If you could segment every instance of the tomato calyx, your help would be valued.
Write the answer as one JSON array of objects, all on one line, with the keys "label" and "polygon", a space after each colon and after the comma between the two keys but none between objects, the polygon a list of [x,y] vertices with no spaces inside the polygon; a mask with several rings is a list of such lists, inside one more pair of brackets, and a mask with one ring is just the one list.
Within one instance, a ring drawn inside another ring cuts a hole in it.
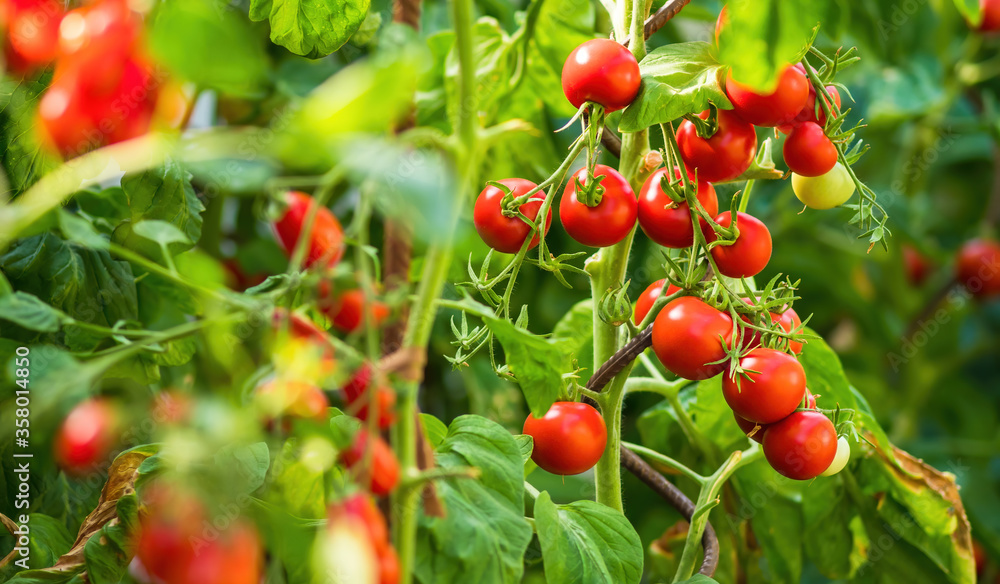
[{"label": "tomato calyx", "polygon": [[607,176],[604,174],[594,175],[594,169],[588,169],[587,177],[582,180],[579,178],[574,178],[574,183],[577,189],[577,200],[586,206],[592,208],[597,207],[601,202],[606,191],[600,182]]},{"label": "tomato calyx", "polygon": [[682,117],[693,124],[695,128],[697,136],[704,139],[712,138],[719,130],[718,108],[711,104],[708,110],[709,114],[705,120],[695,114],[686,114]]}]

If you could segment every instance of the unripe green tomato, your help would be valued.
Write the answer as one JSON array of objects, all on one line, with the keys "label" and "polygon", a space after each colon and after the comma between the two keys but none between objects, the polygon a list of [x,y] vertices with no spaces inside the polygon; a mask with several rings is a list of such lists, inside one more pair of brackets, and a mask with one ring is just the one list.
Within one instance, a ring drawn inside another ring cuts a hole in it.
[{"label": "unripe green tomato", "polygon": [[837,449],[834,460],[830,465],[821,475],[825,477],[832,476],[842,471],[846,466],[850,458],[850,446],[845,436],[841,436],[838,440],[837,445]]},{"label": "unripe green tomato", "polygon": [[793,173],[791,178],[793,192],[798,199],[808,207],[816,209],[829,209],[840,205],[848,201],[855,191],[855,185],[847,170],[839,161],[830,171],[825,174],[815,177],[806,177]]}]

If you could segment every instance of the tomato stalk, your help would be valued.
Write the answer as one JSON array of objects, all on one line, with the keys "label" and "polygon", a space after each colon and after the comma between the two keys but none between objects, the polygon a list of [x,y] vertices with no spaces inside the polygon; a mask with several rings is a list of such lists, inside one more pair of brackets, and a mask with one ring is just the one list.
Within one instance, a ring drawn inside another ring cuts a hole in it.
[{"label": "tomato stalk", "polygon": [[[586,262],[585,268],[591,277],[592,300],[595,304],[593,318],[594,340],[594,364],[606,362],[623,344],[620,328],[603,322],[595,302],[607,292],[619,286],[624,281],[635,227],[623,240],[613,246],[601,249]],[[631,370],[631,364],[615,377],[602,393],[599,404],[609,434],[604,454],[595,467],[596,501],[623,512],[620,471],[621,421],[625,382]],[[623,134],[619,171],[630,183],[637,193],[641,186],[636,180],[644,158],[649,149],[648,131]],[[632,41],[628,47],[638,62],[646,55],[643,27],[648,8],[645,0],[622,1],[624,13],[623,22],[629,22]],[[625,40],[619,35],[618,41]]]},{"label": "tomato stalk", "polygon": [[[460,169],[461,179],[455,208],[448,220],[447,230],[442,240],[431,245],[426,256],[416,300],[412,306],[403,341],[403,349],[412,351],[416,363],[411,364],[400,395],[399,420],[393,431],[393,443],[400,461],[404,481],[417,474],[416,457],[416,432],[421,431],[417,414],[417,401],[420,375],[437,310],[437,301],[446,282],[452,255],[453,233],[465,202],[470,196],[479,164],[478,137],[478,101],[473,44],[473,12],[471,0],[451,0],[451,12],[455,33],[455,46],[459,67],[457,102],[459,106],[456,127],[457,144],[454,150],[455,168]],[[412,582],[415,565],[417,518],[420,489],[409,489],[394,495],[393,506],[395,513],[395,544],[399,553],[401,582],[405,584]]]}]

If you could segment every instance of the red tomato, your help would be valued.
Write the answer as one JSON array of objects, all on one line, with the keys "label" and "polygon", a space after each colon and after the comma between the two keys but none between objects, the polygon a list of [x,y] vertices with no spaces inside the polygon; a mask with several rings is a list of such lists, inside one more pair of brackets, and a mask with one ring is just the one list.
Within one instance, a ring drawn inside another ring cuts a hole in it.
[{"label": "red tomato", "polygon": [[770,424],[785,418],[799,407],[805,394],[805,372],[796,358],[773,349],[758,348],[753,350],[740,360],[740,365],[746,371],[743,376],[738,375],[736,379],[724,376],[722,383],[723,394],[726,401],[736,414],[752,422],[763,424]]},{"label": "red tomato", "polygon": [[[368,398],[372,375],[372,369],[370,363],[363,363],[342,389],[346,403],[352,407],[352,413],[362,420],[367,420],[369,409]],[[391,388],[379,387],[375,394],[377,405],[379,427],[383,429],[390,427],[396,420],[395,406],[396,400],[396,394]]]},{"label": "red tomato", "polygon": [[582,244],[594,247],[605,247],[613,245],[625,238],[634,227],[637,216],[637,200],[627,180],[613,168],[598,164],[595,169],[595,177],[599,177],[599,184],[603,191],[602,199],[595,207],[588,207],[584,202],[577,199],[577,181],[584,182],[587,176],[587,169],[583,168],[572,176],[564,191],[560,204],[560,218],[566,231],[573,239]]},{"label": "red tomato", "polygon": [[912,286],[917,287],[921,286],[930,274],[932,266],[928,258],[910,244],[904,244],[902,249],[906,275],[907,279]]},{"label": "red tomato", "polygon": [[328,515],[328,523],[347,518],[360,521],[368,535],[375,551],[379,557],[389,549],[389,533],[386,521],[382,513],[376,505],[371,496],[364,493],[357,493],[330,507]]},{"label": "red tomato", "polygon": [[[784,331],[790,333],[801,325],[801,320],[793,308],[789,308],[778,316],[771,312],[771,319],[777,319],[778,323]],[[802,351],[803,343],[789,340],[789,349],[795,354],[800,354]]]},{"label": "red tomato", "polygon": [[400,569],[398,557],[394,549],[390,547],[385,553],[380,556],[379,561],[379,584],[397,584],[400,580]]},{"label": "red tomato", "polygon": [[837,449],[837,434],[833,424],[823,413],[810,411],[801,411],[793,413],[782,420],[770,425],[764,435],[763,448],[765,456],[771,466],[779,473],[787,477],[798,480],[808,480],[818,476],[829,467],[835,457]]},{"label": "red tomato", "polygon": [[[706,139],[698,136],[694,124],[687,120],[682,122],[677,132],[677,139],[681,154],[689,172],[696,170],[699,180],[716,183],[735,179],[748,169],[752,163],[757,149],[757,138],[753,125],[743,120],[734,112],[726,110],[718,110],[718,132]],[[710,112],[705,111],[698,116],[703,119],[707,119]]]},{"label": "red tomato", "polygon": [[838,158],[837,148],[825,134],[822,127],[813,122],[804,122],[794,126],[783,144],[783,155],[785,162],[791,171],[802,176],[815,177],[825,174],[831,170],[836,163]]},{"label": "red tomato", "polygon": [[148,500],[141,518],[135,542],[136,558],[146,574],[162,584],[187,584],[193,582],[208,584],[256,584],[260,581],[262,569],[261,543],[257,531],[251,524],[238,519],[223,530],[213,527],[213,537],[206,537],[206,524],[212,523],[200,501],[193,496],[160,488],[158,493]]},{"label": "red tomato", "polygon": [[[324,281],[320,286],[319,306],[322,311],[332,322],[337,329],[346,333],[353,333],[361,328],[365,320],[365,293],[359,289],[351,289],[331,298],[329,283]],[[372,325],[378,329],[390,314],[390,309],[385,303],[378,300],[373,300],[371,306]]]},{"label": "red tomato", "polygon": [[76,406],[63,421],[55,438],[54,453],[56,462],[63,471],[70,475],[81,476],[86,473],[99,471],[111,462],[108,458],[118,438],[119,412],[112,403],[102,398],[94,398],[85,401]]},{"label": "red tomato", "polygon": [[[686,202],[674,203],[663,189],[661,181],[666,177],[667,171],[664,167],[656,171],[645,181],[639,193],[637,218],[641,228],[649,238],[658,244],[670,248],[681,248],[690,247],[693,243],[694,237],[690,211]],[[702,180],[697,182],[697,199],[711,217],[718,213],[718,200],[715,189],[712,185]],[[680,178],[680,169],[674,168],[674,178]],[[693,181],[693,175],[689,175],[689,179]]]},{"label": "red tomato", "polygon": [[806,389],[805,394],[805,407],[808,409],[817,409],[816,400],[816,396]]},{"label": "red tomato", "polygon": [[[398,484],[400,471],[398,462],[395,455],[386,442],[380,436],[376,436],[372,442],[371,468],[360,469],[358,477],[359,483],[367,488],[375,495],[382,496],[389,494]],[[340,453],[340,461],[349,469],[354,470],[359,463],[364,463],[366,459],[366,449],[369,443],[367,430],[362,429],[357,435],[352,445]]]},{"label": "red tomato", "polygon": [[979,31],[985,33],[992,33],[1000,31],[1000,0],[980,0],[980,6],[982,13],[982,20],[978,28]]},{"label": "red tomato", "polygon": [[598,411],[590,405],[576,402],[555,402],[542,418],[537,418],[530,413],[524,424],[523,433],[532,437],[535,442],[531,458],[541,468],[554,474],[565,475],[579,474],[593,467],[603,455],[607,440],[607,430],[604,420]]},{"label": "red tomato", "polygon": [[[809,89],[809,95],[805,106],[799,114],[787,124],[783,124],[778,127],[779,131],[787,134],[793,129],[795,125],[805,122],[812,122],[816,123],[822,127],[825,127],[826,119],[826,113],[820,106],[818,115],[817,116],[816,91],[810,82]],[[831,103],[831,109],[835,111],[840,108],[842,104],[839,91],[835,86],[827,85],[826,89],[836,103],[836,108],[833,108]],[[805,74],[805,70],[801,63],[797,63],[794,68]]]},{"label": "red tomato", "polygon": [[571,52],[564,65],[562,72],[562,87],[567,98],[577,109],[588,101],[598,103],[608,112],[619,110],[629,105],[638,93],[641,81],[638,63],[630,51],[618,42],[608,39],[594,39],[583,43]]},{"label": "red tomato", "polygon": [[[317,210],[310,235],[305,263],[307,268],[319,263],[322,267],[330,268],[338,263],[344,252],[344,239],[342,227],[335,215],[326,207],[322,207]],[[287,211],[274,225],[278,238],[290,257],[302,234],[309,210],[315,203],[311,196],[301,192],[291,191],[286,194]]]},{"label": "red tomato", "polygon": [[652,342],[654,352],[667,369],[681,377],[693,380],[707,379],[721,373],[726,367],[725,362],[715,363],[726,358],[726,349],[732,344],[733,324],[730,315],[714,308],[697,298],[685,295],[670,302],[658,313],[653,325]]},{"label": "red tomato", "polygon": [[761,93],[754,89],[735,80],[730,72],[727,77],[725,90],[734,107],[734,111],[745,121],[758,126],[772,127],[787,123],[796,117],[806,105],[808,100],[810,84],[803,71],[790,66],[786,66],[779,74],[777,85],[771,93]]},{"label": "red tomato", "polygon": [[[733,244],[726,246],[717,246],[711,249],[711,254],[721,274],[732,278],[751,277],[757,274],[766,267],[772,253],[772,240],[768,229],[761,221],[746,213],[738,212],[737,226],[739,230],[739,235]],[[731,211],[726,211],[715,218],[717,223],[724,227],[728,227],[732,224]],[[708,243],[717,240],[716,232],[708,226],[702,226],[703,231]]]},{"label": "red tomato", "polygon": [[1000,245],[993,241],[975,239],[965,243],[960,250],[957,259],[956,274],[958,281],[966,287],[975,297],[986,298],[1000,294]]},{"label": "red tomato", "polygon": [[758,443],[763,444],[763,437],[766,430],[769,425],[764,425],[749,421],[734,412],[734,417],[737,424],[741,430],[750,438]]},{"label": "red tomato", "polygon": [[8,41],[13,51],[29,66],[45,65],[53,61],[58,54],[58,43],[60,23],[63,16],[62,3],[55,0],[40,0],[20,6],[12,2],[8,14],[7,29]]},{"label": "red tomato", "polygon": [[[532,231],[531,227],[518,217],[507,217],[502,214],[501,203],[505,195],[500,188],[490,185],[481,192],[476,201],[473,214],[475,228],[485,243],[492,248],[503,253],[517,253],[524,241]],[[538,186],[532,182],[518,177],[496,181],[511,189],[513,197],[522,196]],[[545,198],[545,191],[539,191],[519,207],[519,211],[529,219],[534,221]],[[536,233],[529,243],[529,249],[536,247],[540,239]],[[551,223],[551,209],[549,209],[544,229],[546,233]]]},{"label": "red tomato", "polygon": [[290,334],[293,338],[310,342],[322,351],[322,356],[324,360],[332,361],[334,357],[334,352],[327,333],[311,320],[301,314],[294,312],[289,313],[286,309],[279,307],[274,310],[272,321],[272,325],[275,331],[283,331],[287,325]]},{"label": "red tomato", "polygon": [[[638,298],[635,305],[634,321],[637,326],[644,319],[651,309],[656,300],[660,298],[663,287],[667,279],[661,279],[650,284]],[[670,284],[666,292],[663,296],[669,296],[681,290],[677,286]]]},{"label": "red tomato", "polygon": [[[58,48],[64,60],[113,63],[123,60],[135,51],[142,25],[139,15],[132,11],[127,0],[100,0],[71,11],[67,13],[59,29]],[[109,72],[97,72],[92,81],[98,82],[107,80]]]},{"label": "red tomato", "polygon": [[153,402],[152,417],[155,422],[170,425],[182,424],[189,419],[194,406],[194,399],[188,394],[176,389],[167,389],[156,394]]}]

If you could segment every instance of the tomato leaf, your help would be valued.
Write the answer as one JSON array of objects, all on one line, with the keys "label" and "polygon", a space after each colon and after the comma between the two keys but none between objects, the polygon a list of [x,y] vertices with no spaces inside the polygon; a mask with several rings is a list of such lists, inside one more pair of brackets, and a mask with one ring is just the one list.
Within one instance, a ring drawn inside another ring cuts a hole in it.
[{"label": "tomato leaf", "polygon": [[717,580],[701,574],[696,574],[691,578],[683,581],[677,584],[718,584]]},{"label": "tomato leaf", "polygon": [[37,138],[35,117],[39,98],[48,85],[47,75],[43,75],[33,81],[15,79],[9,76],[0,81],[0,145],[0,162],[7,179],[7,184],[0,183],[0,193],[22,193],[35,183],[41,175],[55,167],[54,162],[41,151]]},{"label": "tomato leaf", "polygon": [[18,291],[13,294],[9,294],[0,298],[0,319],[7,320],[29,330],[47,333],[58,332],[61,322],[67,319],[66,315],[54,309],[40,300],[36,296],[23,292]]},{"label": "tomato leaf", "polygon": [[814,29],[823,15],[823,3],[809,0],[765,0],[761,2],[746,3],[732,2],[728,9],[729,23],[722,30],[719,41],[719,62],[731,67],[733,77],[743,83],[755,88],[766,91],[773,89],[779,72],[786,64],[798,62],[805,51]]},{"label": "tomato leaf", "polygon": [[584,300],[574,305],[557,323],[553,330],[551,339],[565,349],[569,360],[565,365],[564,371],[572,371],[575,367],[582,370],[584,375],[589,375],[593,373],[593,304],[591,300]]},{"label": "tomato leaf", "polygon": [[439,518],[422,516],[417,541],[419,562],[416,568],[416,577],[425,584],[449,581],[465,581],[486,584],[519,582],[523,574],[523,556],[532,537],[532,530],[524,516],[523,460],[520,449],[513,436],[501,426],[480,416],[464,415],[455,419],[449,427],[447,436],[436,450],[436,464],[443,469],[475,466],[482,473],[478,479],[448,478],[436,482],[438,493],[447,511],[447,517]]},{"label": "tomato leaf", "polygon": [[832,579],[851,579],[862,561],[861,550],[863,543],[851,528],[851,522],[857,517],[858,511],[839,480],[816,480],[809,485],[807,495],[802,497],[803,527],[803,541],[806,554],[826,577]]},{"label": "tomato leaf", "polygon": [[[200,214],[206,209],[192,188],[190,174],[176,162],[169,161],[163,166],[140,173],[124,175],[122,185],[130,211],[129,217],[114,230],[113,241],[149,257],[160,258],[160,247],[155,241],[164,241],[171,253],[178,254],[191,248],[200,237],[203,220]],[[154,224],[146,226],[145,235],[135,232],[135,228],[139,223],[151,220],[158,220],[173,226],[180,233],[167,233],[162,225]]]},{"label": "tomato leaf", "polygon": [[965,19],[974,26],[979,26],[981,23],[983,18],[982,3],[978,0],[954,0],[955,6]]},{"label": "tomato leaf", "polygon": [[643,552],[641,540],[629,521],[621,514],[606,506],[593,501],[581,500],[565,505],[554,505],[548,492],[542,492],[535,501],[534,513],[537,531],[542,550],[545,574],[547,581],[569,584],[600,584],[611,582],[626,584],[638,583],[642,578]]},{"label": "tomato leaf", "polygon": [[445,438],[448,430],[446,425],[436,417],[430,414],[425,413],[421,413],[420,418],[426,436],[431,445],[435,448],[441,445]]},{"label": "tomato leaf", "polygon": [[619,126],[620,132],[636,132],[656,124],[667,123],[689,113],[695,114],[707,109],[710,103],[727,110],[732,107],[719,82],[719,76],[722,66],[713,55],[711,45],[706,42],[689,42],[665,45],[650,52],[641,62],[642,83],[638,97],[623,111]]},{"label": "tomato leaf", "polygon": [[273,42],[286,48],[293,53],[314,59],[326,56],[336,51],[360,28],[368,13],[370,0],[251,0],[249,14],[253,21],[268,20],[271,28],[270,38]]}]

